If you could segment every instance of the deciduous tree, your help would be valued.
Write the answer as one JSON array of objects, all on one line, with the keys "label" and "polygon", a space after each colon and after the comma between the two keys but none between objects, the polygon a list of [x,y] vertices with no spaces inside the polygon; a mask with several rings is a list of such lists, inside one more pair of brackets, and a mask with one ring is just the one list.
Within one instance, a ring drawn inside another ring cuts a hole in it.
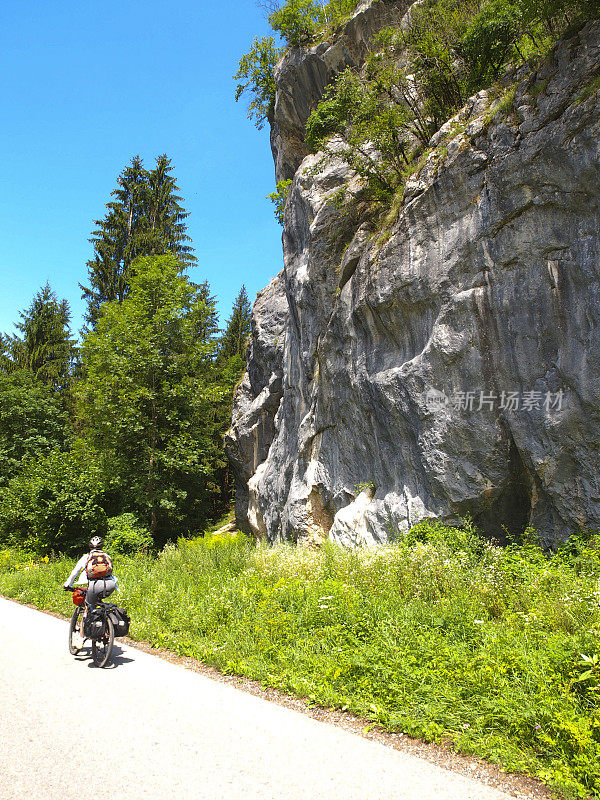
[{"label": "deciduous tree", "polygon": [[226,392],[217,379],[215,367],[217,322],[214,302],[206,284],[194,285],[181,273],[180,264],[173,255],[137,258],[130,275],[130,289],[122,303],[113,302],[103,305],[95,330],[85,338],[82,349],[85,377],[80,386],[79,396],[83,417],[91,440],[101,451],[112,454],[117,464],[124,498],[124,510],[133,510],[148,525],[155,540],[161,542],[172,536],[198,528],[214,510],[215,474],[224,464],[220,425],[216,409]]}]

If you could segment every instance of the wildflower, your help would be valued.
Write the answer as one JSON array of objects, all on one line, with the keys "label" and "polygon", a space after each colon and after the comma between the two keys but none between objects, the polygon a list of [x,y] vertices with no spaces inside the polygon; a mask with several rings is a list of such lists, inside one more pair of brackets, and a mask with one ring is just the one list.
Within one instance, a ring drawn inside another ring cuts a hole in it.
[{"label": "wildflower", "polygon": [[475,619],[474,622],[476,624],[484,624],[484,620],[479,619]]},{"label": "wildflower", "polygon": [[535,725],[535,730],[540,730],[541,728],[542,727],[538,724]]},{"label": "wildflower", "polygon": [[470,725],[468,723],[464,723],[462,726],[465,730],[470,728]]}]

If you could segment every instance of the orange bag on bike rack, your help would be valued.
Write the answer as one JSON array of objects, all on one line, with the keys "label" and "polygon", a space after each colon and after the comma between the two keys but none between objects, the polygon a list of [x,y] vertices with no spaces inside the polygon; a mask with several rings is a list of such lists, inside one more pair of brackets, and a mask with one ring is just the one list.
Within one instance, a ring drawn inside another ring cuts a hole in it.
[{"label": "orange bag on bike rack", "polygon": [[76,588],[73,592],[72,596],[72,600],[74,605],[79,606],[83,604],[85,599],[86,592],[84,589]]}]

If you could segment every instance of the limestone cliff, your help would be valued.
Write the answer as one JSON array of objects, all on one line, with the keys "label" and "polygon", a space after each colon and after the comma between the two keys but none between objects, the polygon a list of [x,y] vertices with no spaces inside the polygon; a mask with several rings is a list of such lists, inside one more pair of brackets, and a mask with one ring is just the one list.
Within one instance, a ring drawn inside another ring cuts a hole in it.
[{"label": "limestone cliff", "polygon": [[331,246],[342,213],[331,195],[354,178],[343,161],[306,154],[302,140],[304,122],[327,82],[346,64],[359,64],[372,31],[391,22],[400,23],[410,3],[381,1],[363,6],[335,43],[289,53],[277,69],[278,91],[271,136],[278,178],[294,177],[285,212],[283,271],[260,295],[255,305],[247,374],[239,389],[227,445],[236,476],[238,524],[264,537],[319,541],[326,537],[346,543],[377,543],[395,536],[425,516],[453,520],[469,515],[491,535],[535,526],[551,544],[581,527],[600,526],[600,282],[599,207],[600,196],[600,94],[591,81],[600,74],[600,24],[592,23],[560,43],[535,74],[520,74],[511,108],[495,114],[483,92],[433,138],[431,156],[409,183],[402,208],[383,234],[358,220],[344,251]]}]

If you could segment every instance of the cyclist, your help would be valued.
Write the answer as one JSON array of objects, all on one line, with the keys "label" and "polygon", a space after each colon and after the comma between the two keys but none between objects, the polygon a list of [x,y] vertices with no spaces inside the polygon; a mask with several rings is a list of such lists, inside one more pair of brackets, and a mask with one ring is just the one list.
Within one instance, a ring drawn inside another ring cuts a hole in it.
[{"label": "cyclist", "polygon": [[[96,605],[99,599],[107,597],[117,589],[117,580],[112,570],[112,563],[108,557],[103,551],[103,538],[94,535],[89,542],[89,552],[83,555],[78,561],[64,585],[65,589],[74,590],[73,582],[79,576],[78,583],[82,584],[87,581],[88,585],[86,596],[86,607],[82,619],[85,619],[88,610]],[[89,577],[88,566],[92,560],[98,560],[98,556],[104,556],[110,565],[106,576],[95,579]],[[82,581],[82,573],[85,573],[85,577]]]}]

